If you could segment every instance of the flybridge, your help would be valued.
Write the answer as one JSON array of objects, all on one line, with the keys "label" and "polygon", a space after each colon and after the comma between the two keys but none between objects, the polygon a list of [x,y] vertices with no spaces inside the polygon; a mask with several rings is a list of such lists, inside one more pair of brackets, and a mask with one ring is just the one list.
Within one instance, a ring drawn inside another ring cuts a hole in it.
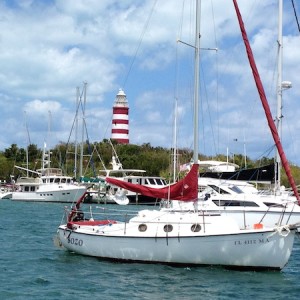
[{"label": "flybridge", "polygon": [[37,172],[38,172],[43,176],[62,176],[62,170],[59,168],[47,168],[43,169],[38,169]]}]

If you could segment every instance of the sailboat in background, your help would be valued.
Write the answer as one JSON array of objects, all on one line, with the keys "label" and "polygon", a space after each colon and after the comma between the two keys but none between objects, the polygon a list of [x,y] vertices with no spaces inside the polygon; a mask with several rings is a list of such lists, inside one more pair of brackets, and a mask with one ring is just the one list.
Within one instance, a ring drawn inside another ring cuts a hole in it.
[{"label": "sailboat in background", "polygon": [[[218,214],[213,214],[195,209],[188,211],[176,210],[172,208],[162,208],[158,210],[142,210],[128,220],[127,216],[122,220],[104,219],[97,221],[93,218],[98,215],[94,212],[90,215],[90,219],[86,219],[86,215],[80,210],[81,200],[80,198],[75,207],[68,213],[66,222],[58,227],[57,236],[59,244],[68,250],[80,254],[115,260],[188,265],[218,265],[236,268],[259,269],[282,269],[288,261],[291,253],[297,224],[267,228],[259,224],[253,224],[252,228],[241,230],[238,224],[234,219]],[[135,191],[138,187],[145,194],[154,194],[165,198],[172,203],[176,201],[182,201],[194,203],[198,198],[198,117],[200,41],[200,0],[196,0],[195,58],[194,85],[194,163],[191,170],[186,177],[176,183],[161,189],[153,189],[128,183],[111,178],[107,178],[108,182],[129,188]]]}]

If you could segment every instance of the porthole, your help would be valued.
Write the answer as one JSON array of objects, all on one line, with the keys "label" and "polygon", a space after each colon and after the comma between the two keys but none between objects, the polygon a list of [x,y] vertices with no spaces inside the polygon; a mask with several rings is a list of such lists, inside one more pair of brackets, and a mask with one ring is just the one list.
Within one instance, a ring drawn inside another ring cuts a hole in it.
[{"label": "porthole", "polygon": [[168,224],[164,226],[164,231],[167,232],[171,232],[173,230],[173,226],[169,224]]},{"label": "porthole", "polygon": [[147,229],[147,225],[145,224],[140,224],[138,228],[139,231],[141,232],[145,232]]},{"label": "porthole", "polygon": [[191,231],[194,232],[199,232],[201,229],[201,225],[199,224],[193,224],[191,227]]}]

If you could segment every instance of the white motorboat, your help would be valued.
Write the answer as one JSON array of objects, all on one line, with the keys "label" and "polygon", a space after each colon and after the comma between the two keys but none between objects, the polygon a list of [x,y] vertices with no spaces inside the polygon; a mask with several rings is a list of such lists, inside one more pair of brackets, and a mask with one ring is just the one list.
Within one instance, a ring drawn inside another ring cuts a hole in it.
[{"label": "white motorboat", "polygon": [[[112,163],[112,169],[100,170],[98,178],[104,180],[108,177],[116,178],[125,182],[129,182],[135,184],[144,185],[148,186],[152,188],[161,188],[167,185],[165,179],[159,176],[149,176],[145,175],[146,171],[139,169],[123,169],[122,164],[116,161],[116,157],[113,155],[111,165]],[[107,184],[105,196],[103,201],[107,201],[109,203],[116,203],[121,205],[134,204],[150,205],[154,205],[159,203],[161,199],[149,196],[144,195],[140,193],[129,191],[131,190],[124,189],[112,184]]]},{"label": "white motorboat", "polygon": [[257,222],[269,227],[280,226],[300,222],[300,209],[296,197],[287,194],[283,198],[283,194],[277,195],[266,193],[261,193],[251,184],[241,181],[233,181],[204,178],[199,178],[198,181],[201,186],[206,188],[198,193],[198,199],[196,203],[192,203],[180,201],[174,202],[172,206],[173,210],[184,210],[189,211],[195,209],[206,211],[208,213],[219,213],[223,215],[233,217],[238,223],[240,228],[250,228]]},{"label": "white motorboat", "polygon": [[45,170],[47,172],[39,177],[19,177],[16,183],[17,190],[12,192],[10,198],[11,200],[22,201],[52,202],[73,203],[86,192],[86,187],[79,185],[73,181],[72,177],[62,175],[59,169],[50,168]]},{"label": "white motorboat", "polygon": [[74,203],[86,192],[86,187],[74,182],[73,178],[70,176],[63,175],[61,168],[54,168],[50,167],[50,153],[47,155],[44,148],[42,163],[42,168],[35,171],[16,166],[17,168],[25,170],[28,174],[32,172],[33,176],[19,177],[12,192],[9,196],[11,200],[22,201],[51,202]]}]

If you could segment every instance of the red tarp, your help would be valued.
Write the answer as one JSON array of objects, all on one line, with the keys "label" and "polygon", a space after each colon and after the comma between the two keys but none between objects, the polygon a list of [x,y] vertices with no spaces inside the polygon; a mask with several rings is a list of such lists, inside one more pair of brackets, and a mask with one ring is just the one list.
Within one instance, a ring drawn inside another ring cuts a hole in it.
[{"label": "red tarp", "polygon": [[174,184],[172,184],[162,188],[154,188],[144,185],[134,184],[110,177],[106,178],[107,183],[109,183],[133,192],[139,193],[143,195],[155,198],[161,199],[165,199],[185,201],[196,201],[198,198],[198,164],[194,164],[191,169],[189,173],[181,180]]}]

